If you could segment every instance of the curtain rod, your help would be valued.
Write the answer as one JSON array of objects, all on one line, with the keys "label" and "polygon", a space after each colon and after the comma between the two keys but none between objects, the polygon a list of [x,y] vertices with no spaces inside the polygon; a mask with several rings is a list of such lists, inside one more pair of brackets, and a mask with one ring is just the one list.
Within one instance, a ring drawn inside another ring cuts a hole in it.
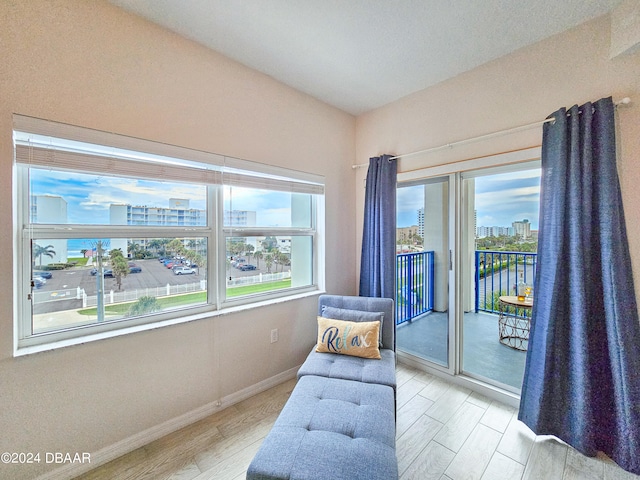
[{"label": "curtain rod", "polygon": [[[420,154],[431,152],[475,142],[507,134],[530,129],[550,122],[554,122],[555,118],[551,117],[542,121],[532,123],[498,131],[483,135],[466,139],[451,143],[418,151],[391,157],[389,160],[404,158]],[[626,105],[631,103],[630,97],[626,97],[614,103],[616,107],[620,105]],[[354,169],[366,167],[370,164],[362,164],[352,165],[353,170]]]}]

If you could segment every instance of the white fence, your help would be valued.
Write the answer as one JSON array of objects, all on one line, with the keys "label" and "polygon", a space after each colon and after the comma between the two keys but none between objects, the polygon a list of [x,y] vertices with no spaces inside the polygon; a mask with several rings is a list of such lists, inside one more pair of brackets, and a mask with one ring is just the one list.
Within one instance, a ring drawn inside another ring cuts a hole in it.
[{"label": "white fence", "polygon": [[237,277],[232,279],[227,279],[227,287],[232,287],[239,286],[278,281],[286,279],[291,278],[291,271],[286,271],[284,272],[268,274],[259,273],[258,275],[254,275],[241,277]]},{"label": "white fence", "polygon": [[[122,292],[111,290],[104,294],[104,304],[107,305],[115,303],[133,302],[142,297],[165,297],[186,293],[201,292],[206,290],[207,286],[206,280],[200,280],[199,282],[174,285],[169,284],[157,287],[142,288],[129,290]],[[245,277],[239,277],[231,279],[227,279],[227,288],[269,282],[275,282],[291,278],[291,271],[285,272],[273,273],[260,273],[257,275],[249,275]],[[98,306],[98,299],[97,295],[87,295],[83,288],[78,287],[77,289],[63,290],[58,291],[55,299],[49,298],[45,300],[44,294],[42,299],[35,298],[37,303],[42,303],[46,301],[72,299],[70,298],[82,299],[82,308],[93,307]]]},{"label": "white fence", "polygon": [[[144,296],[161,297],[202,291],[206,290],[206,280],[198,281],[200,282],[178,285],[170,285],[139,289],[136,289],[119,292],[112,290],[104,294],[104,305],[111,304],[135,301],[139,298]],[[97,296],[87,296],[83,289],[82,294],[83,308],[97,306]]]}]

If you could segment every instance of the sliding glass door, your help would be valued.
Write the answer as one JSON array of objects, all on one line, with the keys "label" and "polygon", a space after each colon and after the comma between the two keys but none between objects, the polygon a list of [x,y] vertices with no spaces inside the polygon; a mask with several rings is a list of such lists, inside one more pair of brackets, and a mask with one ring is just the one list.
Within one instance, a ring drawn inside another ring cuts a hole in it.
[{"label": "sliding glass door", "polygon": [[507,303],[516,297],[518,284],[530,287],[535,279],[540,173],[538,161],[521,164],[472,170],[439,177],[404,182],[398,185],[397,272],[397,346],[399,351],[437,369],[473,378],[517,394],[521,387],[534,292],[528,289],[527,304]]}]

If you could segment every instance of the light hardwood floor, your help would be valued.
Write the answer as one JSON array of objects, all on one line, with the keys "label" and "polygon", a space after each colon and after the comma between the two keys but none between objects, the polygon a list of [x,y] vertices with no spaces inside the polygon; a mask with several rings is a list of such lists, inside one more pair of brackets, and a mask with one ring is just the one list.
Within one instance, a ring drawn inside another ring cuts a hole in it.
[{"label": "light hardwood floor", "polygon": [[[588,458],[550,437],[535,437],[517,418],[516,410],[431,375],[400,364],[397,369],[398,388],[397,455],[401,479],[432,480],[576,480],[581,479],[636,480],[640,478],[624,471],[606,458]],[[291,380],[224,410],[85,474],[79,479],[155,479],[190,480],[221,479],[240,480],[245,478],[246,469],[294,387],[295,381]]]}]

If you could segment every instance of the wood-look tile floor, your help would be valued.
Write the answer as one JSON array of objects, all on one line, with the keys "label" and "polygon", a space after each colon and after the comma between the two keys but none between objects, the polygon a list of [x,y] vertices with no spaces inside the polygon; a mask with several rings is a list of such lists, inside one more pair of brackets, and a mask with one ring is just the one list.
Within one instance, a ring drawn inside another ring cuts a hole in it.
[{"label": "wood-look tile floor", "polygon": [[[537,437],[517,419],[517,410],[434,376],[400,364],[397,369],[398,390],[397,442],[396,449],[401,480],[580,480],[640,480],[638,476],[626,472],[605,457],[589,458],[551,437]],[[295,385],[292,379],[147,445],[78,477],[83,480],[100,479],[153,479],[190,480],[221,479],[244,480],[247,468]]]}]

